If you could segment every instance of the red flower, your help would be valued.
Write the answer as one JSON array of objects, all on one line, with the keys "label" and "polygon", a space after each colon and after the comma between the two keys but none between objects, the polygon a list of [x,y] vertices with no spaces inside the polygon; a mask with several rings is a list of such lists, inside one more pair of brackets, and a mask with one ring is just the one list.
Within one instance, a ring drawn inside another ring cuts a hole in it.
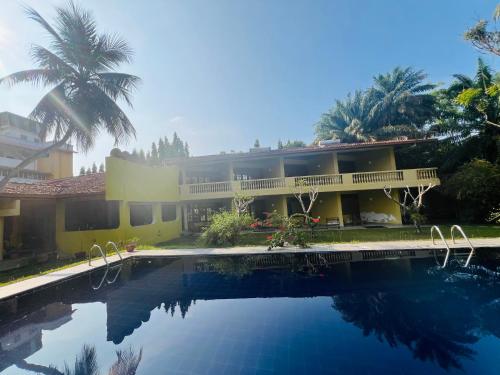
[{"label": "red flower", "polygon": [[270,235],[265,238],[269,241],[270,241],[274,238],[272,237],[274,236]]},{"label": "red flower", "polygon": [[319,217],[317,218],[311,218],[311,221],[314,223],[319,223],[320,222],[320,218]]}]

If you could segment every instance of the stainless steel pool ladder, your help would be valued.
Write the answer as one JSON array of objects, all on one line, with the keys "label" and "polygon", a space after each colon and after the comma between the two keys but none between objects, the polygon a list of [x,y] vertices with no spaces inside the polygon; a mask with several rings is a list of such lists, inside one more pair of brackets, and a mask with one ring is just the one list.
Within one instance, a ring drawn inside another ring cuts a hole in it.
[{"label": "stainless steel pool ladder", "polygon": [[110,246],[112,247],[118,256],[121,263],[123,260],[123,259],[119,251],[117,246],[114,242],[110,241],[108,241],[106,245],[106,249]]},{"label": "stainless steel pool ladder", "polygon": [[470,250],[470,252],[468,256],[464,265],[464,267],[468,267],[473,255],[474,255],[475,249],[463,230],[459,225],[453,225],[451,228],[451,237],[454,244],[456,243],[454,235],[454,231],[457,230],[467,242],[469,246]]},{"label": "stainless steel pool ladder", "polygon": [[[93,250],[97,248],[98,249],[101,256],[105,262],[106,266],[109,266],[106,256],[106,254],[103,250],[98,244],[95,244],[90,248],[89,253],[89,266],[91,266],[91,262]],[[111,241],[108,241],[105,246],[106,251],[110,245],[114,250],[122,263],[123,259],[115,243]]]},{"label": "stainless steel pool ladder", "polygon": [[449,246],[442,233],[439,227],[435,225],[431,227],[431,235],[432,243],[435,245],[434,231],[437,231],[443,243],[444,243],[447,250],[445,258],[443,265],[439,266],[442,268],[445,268],[448,262],[451,250],[450,250]]},{"label": "stainless steel pool ladder", "polygon": [[[456,229],[467,242],[470,248],[470,252],[463,267],[468,267],[473,256],[475,251],[475,249],[463,230],[459,225],[453,225],[451,228],[451,237],[454,245],[456,242],[454,234]],[[440,268],[445,268],[448,263],[449,258],[451,251],[447,242],[438,226],[435,225],[431,227],[431,238],[434,245],[435,245],[434,231],[437,231],[443,243],[445,244],[447,251],[443,264]],[[455,254],[456,256],[456,251]]]},{"label": "stainless steel pool ladder", "polygon": [[102,249],[98,244],[95,244],[90,248],[89,253],[89,266],[91,266],[91,264],[92,254],[94,249],[98,249],[100,253],[101,256],[105,262],[106,266],[109,266],[106,256]]}]

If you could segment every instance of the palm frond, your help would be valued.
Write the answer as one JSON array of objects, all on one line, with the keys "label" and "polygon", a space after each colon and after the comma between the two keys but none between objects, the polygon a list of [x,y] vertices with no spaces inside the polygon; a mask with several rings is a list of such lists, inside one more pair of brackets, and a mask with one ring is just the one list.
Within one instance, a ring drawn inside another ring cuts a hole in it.
[{"label": "palm frond", "polygon": [[59,72],[55,70],[42,68],[40,69],[32,69],[13,73],[0,79],[0,84],[4,83],[10,86],[13,86],[20,83],[29,83],[35,86],[43,85],[45,86],[51,84],[57,84],[61,79]]},{"label": "palm frond", "polygon": [[104,70],[112,69],[123,63],[131,63],[133,52],[126,41],[116,34],[110,35],[103,34],[99,36],[93,52],[95,61],[99,69]]},{"label": "palm frond", "polygon": [[120,99],[124,99],[129,106],[132,106],[130,95],[137,87],[140,82],[140,78],[136,76],[128,74],[112,72],[107,72],[105,73],[97,73],[97,78],[94,83],[110,97],[114,100]]},{"label": "palm frond", "polygon": [[135,375],[138,367],[142,358],[142,349],[140,349],[139,353],[135,354],[133,350],[130,348],[127,350],[119,350],[115,353],[117,354],[117,359],[110,369],[108,375]]}]

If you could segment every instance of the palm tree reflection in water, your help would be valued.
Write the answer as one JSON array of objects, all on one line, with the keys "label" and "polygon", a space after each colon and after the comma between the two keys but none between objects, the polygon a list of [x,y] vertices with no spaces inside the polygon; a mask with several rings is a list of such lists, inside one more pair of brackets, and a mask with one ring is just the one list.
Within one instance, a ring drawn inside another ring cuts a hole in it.
[{"label": "palm tree reflection in water", "polygon": [[[42,374],[51,375],[96,375],[100,374],[99,368],[97,360],[96,350],[94,346],[84,345],[80,355],[76,357],[74,367],[70,368],[66,363],[62,372],[53,366],[45,367],[45,366],[29,364],[23,360],[22,363],[16,363],[17,367]],[[140,349],[139,353],[136,355],[131,347],[125,350],[116,350],[117,359],[108,371],[108,375],[135,375],[140,362],[142,358],[142,349]]]}]

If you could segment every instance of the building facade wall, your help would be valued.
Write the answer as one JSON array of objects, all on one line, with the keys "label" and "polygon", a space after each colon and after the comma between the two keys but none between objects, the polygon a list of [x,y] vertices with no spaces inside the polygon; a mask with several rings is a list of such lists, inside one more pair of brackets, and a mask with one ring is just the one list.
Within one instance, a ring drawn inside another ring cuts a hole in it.
[{"label": "building facade wall", "polygon": [[[119,201],[119,227],[115,229],[65,231],[65,200],[58,200],[56,210],[56,239],[58,250],[67,253],[73,254],[77,252],[88,251],[94,243],[104,246],[109,240],[118,243],[123,243],[130,239],[135,237],[139,238],[139,244],[151,245],[179,237],[182,229],[181,213],[178,184],[179,172],[178,167],[152,167],[109,156],[106,160],[105,191],[105,200]],[[130,203],[144,203],[151,204],[153,209],[153,223],[134,227],[130,223]],[[172,221],[162,221],[161,208],[162,203],[176,204],[176,219]]]},{"label": "building facade wall", "polygon": [[65,231],[65,201],[61,200],[57,202],[56,211],[56,236],[57,250],[63,253],[70,254],[74,254],[80,252],[88,252],[93,244],[97,244],[104,247],[108,241],[112,241],[119,245],[124,244],[129,240],[133,238],[138,238],[139,245],[152,245],[179,237],[181,232],[181,218],[180,205],[176,205],[176,220],[166,222],[162,221],[161,208],[161,202],[155,202],[151,203],[153,207],[153,223],[148,225],[136,226],[130,226],[130,201],[119,201],[119,216],[120,220],[119,227],[115,229],[72,231]]},{"label": "building facade wall", "polygon": [[73,176],[73,153],[65,151],[57,150],[52,150],[47,157],[43,157],[37,160],[37,169],[39,172],[50,173],[54,179],[64,178]]}]

